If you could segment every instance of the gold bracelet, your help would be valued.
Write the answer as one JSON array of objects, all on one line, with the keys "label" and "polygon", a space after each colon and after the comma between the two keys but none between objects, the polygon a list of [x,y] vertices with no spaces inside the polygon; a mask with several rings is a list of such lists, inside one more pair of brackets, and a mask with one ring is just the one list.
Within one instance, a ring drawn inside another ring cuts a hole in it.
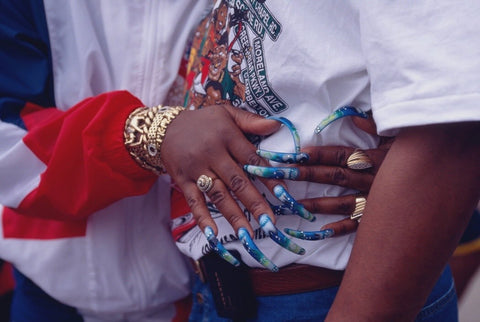
[{"label": "gold bracelet", "polygon": [[160,154],[160,148],[162,143],[168,126],[177,115],[185,109],[182,107],[157,106],[152,108],[144,107],[137,108],[133,111],[126,120],[124,132],[124,143],[128,151],[135,161],[141,166],[146,169],[154,172],[155,174],[160,175],[165,172]]}]

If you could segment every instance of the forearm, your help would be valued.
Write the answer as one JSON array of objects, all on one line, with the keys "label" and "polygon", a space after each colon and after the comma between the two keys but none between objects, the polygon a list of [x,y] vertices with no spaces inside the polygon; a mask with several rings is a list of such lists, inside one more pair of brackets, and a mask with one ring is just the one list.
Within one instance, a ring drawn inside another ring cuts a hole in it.
[{"label": "forearm", "polygon": [[329,316],[329,321],[373,320],[377,321],[412,320],[421,308],[456,245],[478,199],[480,190],[480,124],[465,123],[453,125],[439,125],[404,129],[397,138],[383,163],[370,191],[367,206],[357,236],[352,254],[343,282]]}]

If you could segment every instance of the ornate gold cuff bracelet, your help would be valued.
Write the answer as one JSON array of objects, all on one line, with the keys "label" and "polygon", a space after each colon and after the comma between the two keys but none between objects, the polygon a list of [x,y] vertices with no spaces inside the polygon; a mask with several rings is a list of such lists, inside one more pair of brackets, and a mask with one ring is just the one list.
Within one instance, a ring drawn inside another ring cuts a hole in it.
[{"label": "ornate gold cuff bracelet", "polygon": [[185,109],[182,107],[157,106],[152,108],[146,107],[141,107],[134,110],[126,120],[124,132],[124,143],[130,154],[137,163],[144,168],[153,172],[158,175],[165,173],[160,154],[160,148],[162,143],[168,126],[177,115]]}]

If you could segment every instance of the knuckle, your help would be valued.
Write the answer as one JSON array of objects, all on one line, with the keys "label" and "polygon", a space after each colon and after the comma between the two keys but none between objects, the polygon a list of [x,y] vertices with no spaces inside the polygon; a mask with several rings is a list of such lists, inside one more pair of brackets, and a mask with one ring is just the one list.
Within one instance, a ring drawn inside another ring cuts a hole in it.
[{"label": "knuckle", "polygon": [[204,216],[196,216],[195,219],[197,223],[198,226],[203,228],[204,227],[209,226],[210,222],[209,223],[209,218]]},{"label": "knuckle", "polygon": [[228,219],[231,225],[235,228],[243,226],[244,217],[239,215],[235,215],[237,214],[233,215]]},{"label": "knuckle", "polygon": [[332,183],[338,185],[344,185],[347,181],[347,179],[348,177],[345,169],[336,167],[333,171],[332,170],[331,177]]},{"label": "knuckle", "polygon": [[341,214],[348,214],[352,213],[355,207],[355,204],[351,205],[353,204],[344,200],[342,200],[338,205],[338,212]]},{"label": "knuckle", "polygon": [[261,213],[265,213],[265,209],[264,205],[263,200],[256,200],[249,204],[249,210],[254,216],[256,215],[260,215]]},{"label": "knuckle", "polygon": [[299,167],[301,176],[304,180],[309,181],[314,181],[315,179],[315,167],[313,166],[309,166],[307,167]]},{"label": "knuckle", "polygon": [[214,190],[216,191],[211,191],[211,193],[209,195],[210,200],[216,205],[218,205],[225,201],[226,197],[224,192],[220,190]]},{"label": "knuckle", "polygon": [[186,201],[190,209],[192,209],[192,211],[198,207],[203,200],[202,201],[192,196],[185,196]]},{"label": "knuckle", "polygon": [[336,152],[335,157],[336,161],[338,165],[346,165],[347,163],[347,154],[345,149],[340,149]]},{"label": "knuckle", "polygon": [[230,190],[231,188],[232,192],[237,193],[242,191],[246,188],[247,184],[247,180],[243,177],[239,175],[233,175],[230,179]]},{"label": "knuckle", "polygon": [[258,166],[262,165],[266,165],[266,161],[264,160],[254,152],[250,153],[249,153],[247,157],[247,164]]}]

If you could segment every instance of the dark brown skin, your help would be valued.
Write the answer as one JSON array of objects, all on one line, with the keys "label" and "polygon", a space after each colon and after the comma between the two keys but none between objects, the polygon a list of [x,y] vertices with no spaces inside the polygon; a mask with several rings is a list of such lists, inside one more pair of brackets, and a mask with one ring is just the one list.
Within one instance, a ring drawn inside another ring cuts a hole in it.
[{"label": "dark brown skin", "polygon": [[[277,122],[228,106],[212,106],[198,110],[182,112],[169,126],[161,150],[162,158],[167,171],[183,192],[199,226],[202,230],[207,226],[211,226],[217,234],[217,228],[206,206],[204,196],[195,184],[197,179],[202,173],[213,178],[213,188],[208,192],[208,196],[231,224],[236,231],[241,227],[248,228],[253,233],[247,219],[230,193],[230,190],[251,212],[257,220],[260,215],[266,213],[274,220],[273,212],[266,201],[247,177],[240,164],[255,164],[269,166],[265,160],[256,155],[256,148],[245,137],[242,132],[265,135],[275,132],[281,125]],[[271,188],[280,181],[271,180],[265,183]]]},{"label": "dark brown skin", "polygon": [[[347,159],[355,150],[354,148],[338,146],[314,147],[309,147],[302,150],[310,155],[310,159],[305,166],[297,166],[300,170],[299,180],[313,182],[319,182],[351,188],[358,190],[361,195],[367,196],[375,176],[392,143],[394,138],[381,137],[379,146],[374,149],[363,150],[372,162],[373,167],[365,170],[352,170],[347,167]],[[326,213],[343,214],[348,216],[355,210],[355,200],[358,194],[335,197],[325,197],[299,200],[307,209],[313,213]],[[320,229],[333,229],[335,232],[335,236],[338,236],[353,232],[358,228],[358,221],[346,217],[345,219],[325,225]],[[375,124],[372,118],[367,119],[354,117],[353,120],[357,127],[371,134],[376,134],[376,129]]]},{"label": "dark brown skin", "polygon": [[396,138],[374,180],[362,222],[358,229],[353,251],[337,296],[326,321],[413,321],[423,305],[428,295],[455,248],[479,198],[480,190],[480,123],[447,124],[405,128]]},{"label": "dark brown skin", "polygon": [[[262,135],[268,135],[279,129],[280,123],[228,106],[212,106],[198,110],[183,112],[169,125],[161,151],[166,169],[183,192],[199,226],[202,230],[207,226],[211,226],[217,234],[216,227],[205,204],[204,195],[197,189],[196,180],[202,173],[214,178],[214,184],[208,195],[236,231],[241,227],[245,227],[252,231],[248,221],[230,193],[234,193],[257,219],[262,213],[267,213],[274,223],[275,219],[269,206],[243,171],[241,165],[250,164],[268,166],[268,162],[255,154],[256,149],[244,136],[241,132]],[[311,147],[303,149],[312,156],[306,165],[300,166],[300,180],[334,184],[356,189],[367,194],[374,177],[392,140],[386,140],[379,148],[365,151],[374,163],[374,168],[364,171],[356,171],[346,168],[346,160],[355,149],[348,147]],[[301,200],[310,211],[317,212],[325,212],[349,215],[355,207],[355,195],[330,198],[320,198]],[[358,222],[347,219],[326,226],[336,231],[336,235],[352,232],[356,229]],[[370,131],[375,131],[373,120],[359,119],[355,121],[360,128]],[[260,179],[271,190],[283,181]]]}]

